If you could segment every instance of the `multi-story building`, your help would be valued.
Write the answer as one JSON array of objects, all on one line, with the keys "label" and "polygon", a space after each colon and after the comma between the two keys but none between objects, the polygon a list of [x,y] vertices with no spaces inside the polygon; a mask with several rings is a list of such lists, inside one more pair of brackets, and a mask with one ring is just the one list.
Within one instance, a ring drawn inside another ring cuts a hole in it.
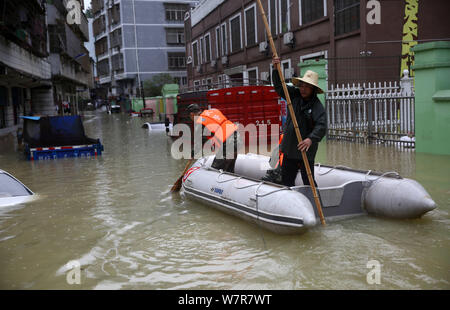
[{"label": "multi-story building", "polygon": [[187,79],[185,59],[184,14],[198,1],[182,0],[177,1],[145,0],[91,0],[92,12],[94,16],[93,29],[94,33],[98,80],[100,85],[105,89],[104,96],[117,96],[125,94],[134,95],[138,94],[142,82],[157,74],[168,73],[181,84],[187,84]]},{"label": "multi-story building", "polygon": [[[328,82],[359,82],[382,81],[399,79],[403,70],[410,69],[414,59],[409,47],[420,42],[443,39],[448,40],[450,24],[445,12],[450,11],[450,2],[446,0],[425,1],[411,0],[373,1],[359,0],[263,0],[263,5],[277,50],[282,60],[282,64],[286,79],[300,74],[299,64],[308,59],[327,59]],[[222,0],[203,0],[190,12],[185,21],[186,52],[189,86],[203,86],[236,79],[270,81],[272,68],[271,59],[272,54],[258,5],[255,0],[228,1]]]},{"label": "multi-story building", "polygon": [[89,98],[89,88],[93,88],[93,80],[90,57],[88,51],[83,44],[89,40],[88,21],[83,11],[84,3],[80,0],[53,0],[46,3],[49,44],[48,48],[50,53],[49,58],[51,66],[54,102],[59,108],[60,114],[62,110],[61,105],[64,102],[68,102],[71,107],[72,113],[77,113],[78,107],[80,100]]},{"label": "multi-story building", "polygon": [[34,114],[49,114],[54,113],[51,82],[51,66],[47,59],[48,54],[46,40],[45,8],[43,0],[18,0],[14,1],[0,1],[0,135],[16,130],[20,124],[20,116]]}]

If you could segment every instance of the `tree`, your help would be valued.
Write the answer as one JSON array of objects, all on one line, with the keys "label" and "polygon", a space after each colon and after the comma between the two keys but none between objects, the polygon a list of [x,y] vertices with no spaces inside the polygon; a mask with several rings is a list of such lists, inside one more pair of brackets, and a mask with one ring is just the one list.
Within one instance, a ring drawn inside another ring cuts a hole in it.
[{"label": "tree", "polygon": [[93,15],[92,10],[90,6],[89,9],[88,7],[85,11],[85,14],[87,18],[92,18],[94,17],[94,13]]},{"label": "tree", "polygon": [[161,93],[162,87],[166,84],[172,84],[175,82],[173,77],[169,74],[165,73],[161,73],[161,74],[154,75],[151,79],[143,81],[145,94],[146,97],[150,97],[161,96],[162,92]]}]

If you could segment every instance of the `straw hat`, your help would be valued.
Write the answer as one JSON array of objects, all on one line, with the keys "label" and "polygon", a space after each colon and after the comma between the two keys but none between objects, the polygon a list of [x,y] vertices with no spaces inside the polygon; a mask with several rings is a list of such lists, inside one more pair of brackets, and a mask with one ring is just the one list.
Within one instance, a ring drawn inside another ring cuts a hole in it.
[{"label": "straw hat", "polygon": [[318,85],[318,75],[316,72],[309,70],[307,70],[303,77],[304,78],[293,77],[292,79],[292,83],[296,86],[298,87],[301,81],[302,82],[303,82],[311,85],[317,88],[317,92],[319,93],[323,93],[323,91]]}]

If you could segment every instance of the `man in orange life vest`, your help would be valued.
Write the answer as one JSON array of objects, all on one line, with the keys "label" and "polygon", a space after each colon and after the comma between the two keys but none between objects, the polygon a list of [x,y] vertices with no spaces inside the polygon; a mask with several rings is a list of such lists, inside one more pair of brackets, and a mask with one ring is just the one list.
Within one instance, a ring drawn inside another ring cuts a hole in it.
[{"label": "man in orange life vest", "polygon": [[[187,107],[191,120],[194,122],[194,131],[199,129],[203,133],[206,128],[212,136],[202,135],[202,147],[207,141],[211,140],[212,143],[217,151],[216,156],[211,166],[213,168],[233,173],[234,171],[234,167],[237,155],[238,142],[237,133],[237,126],[226,118],[219,110],[215,109],[205,110],[202,112],[200,108],[197,104],[192,104]],[[233,147],[233,151],[227,153],[227,144]],[[193,149],[196,149],[195,144]],[[194,138],[194,143],[196,142]]]}]

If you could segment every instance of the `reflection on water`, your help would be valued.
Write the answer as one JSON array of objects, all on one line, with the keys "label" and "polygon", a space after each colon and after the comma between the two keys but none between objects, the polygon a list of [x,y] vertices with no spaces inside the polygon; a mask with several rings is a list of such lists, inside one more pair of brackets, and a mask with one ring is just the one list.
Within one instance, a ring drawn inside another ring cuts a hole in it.
[{"label": "reflection on water", "polygon": [[[422,154],[380,146],[334,142],[322,143],[316,160],[324,164],[351,166],[355,168],[399,172],[402,176],[416,179],[424,186],[438,204],[439,208],[416,220],[391,220],[365,216],[317,227],[302,236],[280,236],[262,230],[237,218],[226,215],[201,204],[183,200],[178,194],[172,195],[169,190],[187,163],[170,158],[170,142],[163,132],[150,132],[140,127],[145,120],[124,115],[109,115],[97,112],[85,115],[85,125],[88,136],[100,138],[105,147],[104,155],[96,159],[77,158],[48,161],[28,162],[16,150],[13,138],[0,139],[0,168],[12,173],[40,197],[36,201],[0,210],[0,288],[5,289],[285,289],[317,288],[334,289],[450,289],[450,255],[449,251],[450,157]],[[381,285],[367,284],[367,262],[375,259],[381,263]],[[81,264],[81,284],[67,284],[69,270],[66,264],[74,259]]]}]

